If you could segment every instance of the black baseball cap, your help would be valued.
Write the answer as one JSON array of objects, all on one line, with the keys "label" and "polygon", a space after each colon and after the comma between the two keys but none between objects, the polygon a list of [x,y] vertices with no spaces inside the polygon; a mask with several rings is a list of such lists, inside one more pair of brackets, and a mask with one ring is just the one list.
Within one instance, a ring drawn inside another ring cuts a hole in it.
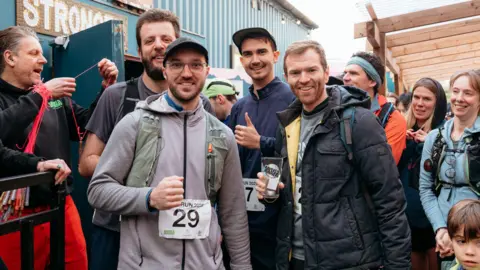
[{"label": "black baseball cap", "polygon": [[250,38],[265,37],[271,40],[272,41],[274,50],[277,50],[277,47],[276,42],[274,38],[266,29],[262,28],[246,28],[238,31],[233,34],[232,38],[234,43],[237,47],[240,53],[241,53],[241,47],[243,42],[246,38]]},{"label": "black baseball cap", "polygon": [[167,49],[166,50],[163,62],[164,67],[165,66],[167,59],[179,49],[186,48],[190,48],[196,50],[205,56],[207,65],[208,63],[208,52],[206,48],[195,40],[185,37],[180,37],[168,45]]}]

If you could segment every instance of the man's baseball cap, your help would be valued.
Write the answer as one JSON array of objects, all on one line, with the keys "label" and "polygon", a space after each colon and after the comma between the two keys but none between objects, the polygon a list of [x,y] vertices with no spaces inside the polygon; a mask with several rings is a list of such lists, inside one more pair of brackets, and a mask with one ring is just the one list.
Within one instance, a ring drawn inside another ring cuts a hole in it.
[{"label": "man's baseball cap", "polygon": [[170,56],[172,56],[178,49],[187,48],[193,49],[204,55],[206,59],[206,63],[208,64],[208,52],[206,48],[195,40],[185,37],[180,37],[168,45],[167,50],[166,48],[163,64],[165,67],[166,62]]},{"label": "man's baseball cap", "polygon": [[277,47],[276,42],[274,38],[266,29],[262,28],[246,28],[238,31],[233,34],[232,38],[234,43],[237,47],[240,53],[241,53],[241,47],[244,40],[248,38],[254,38],[265,37],[271,40],[272,41],[274,50],[277,50]]},{"label": "man's baseball cap", "polygon": [[218,79],[213,79],[206,87],[203,91],[203,94],[208,98],[212,98],[217,96],[220,94],[227,96],[225,95],[238,95],[239,93],[235,88],[234,84],[230,81],[225,79],[220,79],[216,78]]}]

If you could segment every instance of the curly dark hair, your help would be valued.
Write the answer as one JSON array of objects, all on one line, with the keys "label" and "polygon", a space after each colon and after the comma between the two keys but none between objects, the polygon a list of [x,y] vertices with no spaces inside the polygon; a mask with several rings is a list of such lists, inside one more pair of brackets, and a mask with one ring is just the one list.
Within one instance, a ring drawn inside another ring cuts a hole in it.
[{"label": "curly dark hair", "polygon": [[[351,56],[354,57],[358,57],[362,58],[367,61],[372,65],[379,75],[383,85],[385,78],[385,67],[380,58],[374,54],[370,52],[366,52],[362,51],[356,53]],[[380,86],[379,84],[375,85],[374,90],[375,94],[378,93],[378,90]],[[373,81],[375,81],[371,77],[367,74],[368,78]]]}]

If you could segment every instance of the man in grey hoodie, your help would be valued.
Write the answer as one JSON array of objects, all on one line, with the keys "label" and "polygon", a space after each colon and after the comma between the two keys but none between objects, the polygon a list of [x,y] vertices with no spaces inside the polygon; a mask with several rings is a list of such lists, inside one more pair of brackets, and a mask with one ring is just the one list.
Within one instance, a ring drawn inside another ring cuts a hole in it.
[{"label": "man in grey hoodie", "polygon": [[[213,138],[212,143],[217,144],[219,140],[223,142],[221,167],[216,166],[215,172],[222,176],[215,182],[214,189],[218,204],[218,218],[206,189],[206,151],[211,152],[211,144],[206,144],[209,117],[203,108],[199,96],[209,72],[207,51],[202,45],[188,38],[179,38],[168,46],[164,60],[164,74],[169,86],[168,93],[161,95],[151,96],[137,105],[137,110],[123,118],[116,126],[99,161],[88,189],[88,198],[91,205],[95,208],[121,215],[121,227],[120,248],[118,269],[223,269],[221,245],[221,232],[231,255],[231,269],[251,269],[250,260],[248,226],[240,163],[235,139],[232,132],[225,126],[220,124],[220,138]],[[154,175],[145,187],[133,187],[128,184],[138,151],[137,147],[139,127],[145,112],[160,123],[162,132],[158,149],[151,147],[151,151],[160,151],[155,164]]]}]

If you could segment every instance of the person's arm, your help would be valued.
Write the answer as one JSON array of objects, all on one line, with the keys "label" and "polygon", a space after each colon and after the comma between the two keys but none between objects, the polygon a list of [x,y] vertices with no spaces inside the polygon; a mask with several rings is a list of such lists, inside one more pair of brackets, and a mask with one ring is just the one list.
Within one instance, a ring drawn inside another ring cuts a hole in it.
[{"label": "person's arm", "polygon": [[79,168],[79,173],[84,177],[91,177],[93,174],[96,166],[108,140],[115,126],[117,119],[122,99],[123,88],[124,84],[117,84],[106,89],[104,94],[103,94],[98,102],[98,106],[94,111],[85,129],[89,132],[83,150],[80,157]]},{"label": "person's arm", "polygon": [[[37,115],[42,103],[42,98],[40,94],[32,92],[28,94],[21,97],[13,104],[5,108],[0,108],[0,140],[6,141],[10,141],[11,137],[26,129],[34,120]],[[16,123],[13,126],[12,123]]]},{"label": "person's arm", "polygon": [[384,265],[385,269],[409,269],[410,264],[411,248],[410,231],[408,222],[405,213],[406,203],[403,189],[399,177],[398,171],[390,149],[387,143],[385,133],[374,114],[368,111],[360,112],[358,109],[355,118],[356,121],[353,127],[353,149],[355,165],[356,170],[360,170],[361,180],[365,182],[366,190],[373,204],[374,209],[380,234],[385,258]]},{"label": "person's arm", "polygon": [[219,202],[218,204],[220,221],[222,225],[222,231],[231,260],[231,266],[232,270],[239,269],[251,269],[250,254],[250,246],[247,214],[242,175],[237,145],[236,144],[232,134],[227,136],[228,144],[228,152],[225,161],[223,170],[222,185],[219,194]]},{"label": "person's arm", "polygon": [[80,160],[78,168],[80,175],[84,177],[90,177],[92,176],[99,161],[101,155],[105,147],[105,143],[94,133],[89,133],[83,150],[81,154]]},{"label": "person's arm", "polygon": [[276,139],[277,138],[273,137],[260,136],[260,149],[263,157],[271,157],[275,155],[275,149]]},{"label": "person's arm", "polygon": [[87,190],[88,201],[93,208],[121,215],[137,215],[150,213],[148,205],[148,196],[153,189],[150,187],[138,188],[125,186],[125,182],[133,162],[135,149],[135,141],[138,125],[138,115],[128,114],[116,126],[101,156]]},{"label": "person's arm", "polygon": [[406,132],[407,128],[406,121],[402,115],[397,111],[393,111],[389,119],[385,128],[385,131],[388,143],[391,147],[393,156],[396,164],[398,164],[401,158],[401,156],[406,146]]},{"label": "person's arm", "polygon": [[36,172],[38,163],[42,160],[42,158],[29,154],[10,149],[4,146],[0,140],[0,170],[2,175],[11,175],[31,173]]},{"label": "person's arm", "polygon": [[426,215],[430,222],[435,232],[439,229],[447,227],[446,220],[444,220],[442,213],[439,206],[437,197],[434,192],[434,180],[432,177],[432,173],[425,170],[424,165],[426,160],[431,158],[431,153],[432,147],[439,130],[435,129],[430,132],[427,136],[424,144],[420,166],[420,170],[419,189],[421,202]]}]

